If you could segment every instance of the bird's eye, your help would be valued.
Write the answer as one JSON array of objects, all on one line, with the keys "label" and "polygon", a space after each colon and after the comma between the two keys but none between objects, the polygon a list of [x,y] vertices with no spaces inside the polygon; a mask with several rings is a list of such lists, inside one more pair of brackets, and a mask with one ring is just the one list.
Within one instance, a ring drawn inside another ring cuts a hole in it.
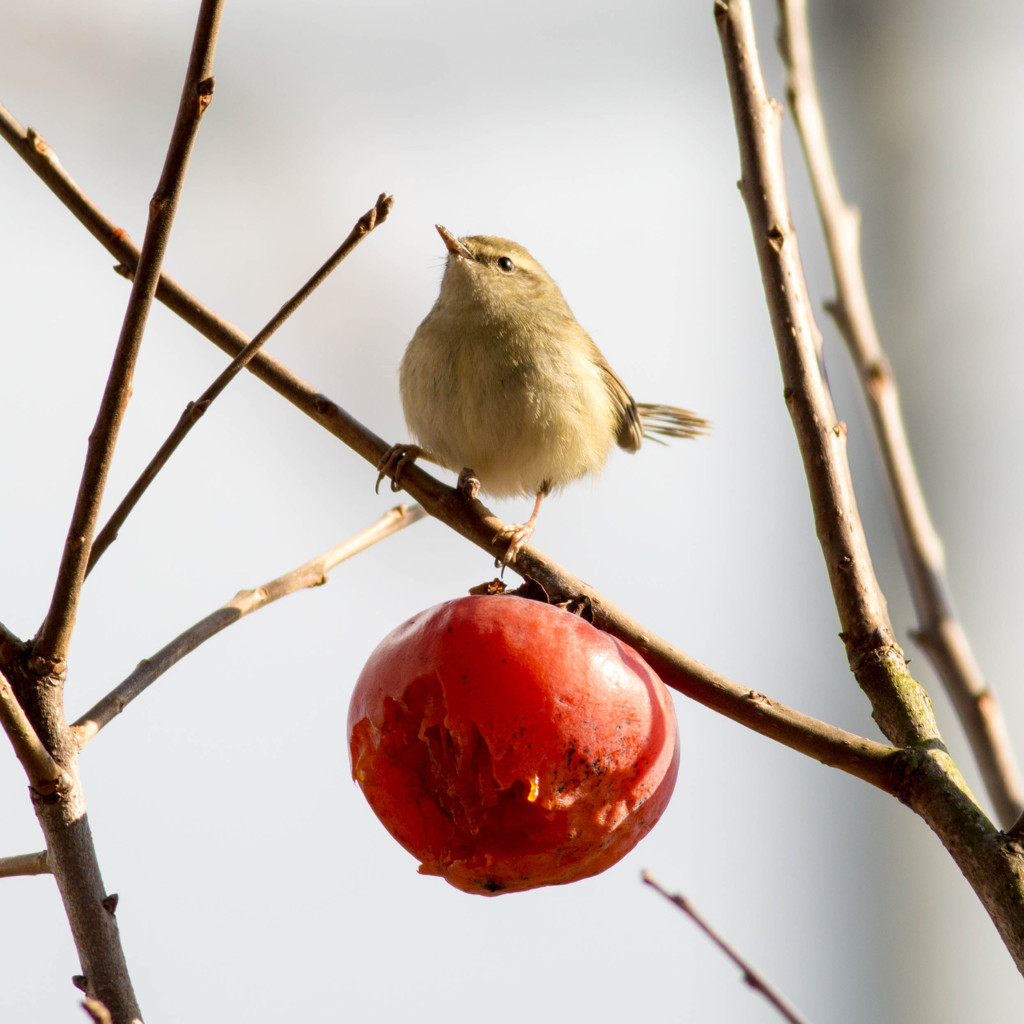
[{"label": "bird's eye", "polygon": [[501,256],[496,261],[497,266],[503,273],[510,274],[514,272],[516,268],[511,258],[505,256]]}]

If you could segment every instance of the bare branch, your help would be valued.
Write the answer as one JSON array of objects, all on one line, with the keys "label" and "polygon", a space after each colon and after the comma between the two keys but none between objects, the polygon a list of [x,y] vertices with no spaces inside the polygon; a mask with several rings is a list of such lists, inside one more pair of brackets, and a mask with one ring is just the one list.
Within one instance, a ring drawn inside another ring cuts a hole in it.
[{"label": "bare branch", "polygon": [[87,575],[102,554],[116,538],[119,530],[150,484],[192,428],[216,398],[251,360],[268,340],[356,246],[361,240],[386,219],[394,203],[393,197],[381,193],[373,208],[361,216],[344,242],[299,290],[287,301],[267,324],[238,354],[198,399],[187,406],[175,427],[97,536],[93,545],[86,571]]},{"label": "bare branch", "polygon": [[641,874],[642,881],[686,914],[704,933],[742,972],[744,982],[756,991],[760,992],[785,1020],[793,1024],[806,1024],[806,1020],[780,995],[776,992],[764,978],[750,966],[748,962],[703,918],[698,913],[688,899],[680,894],[670,894],[646,871]]},{"label": "bare branch", "polygon": [[884,603],[868,557],[841,439],[844,431],[837,422],[816,355],[815,330],[786,199],[779,133],[779,109],[767,97],[758,61],[748,0],[716,0],[715,9],[732,96],[743,174],[740,187],[748,208],[786,388],[786,393],[805,467],[819,538],[826,559],[851,667],[872,703],[874,717],[886,735],[900,747],[906,776],[893,791],[925,820],[946,847],[988,912],[1020,970],[1024,968],[1024,853],[1019,842],[996,830],[976,801],[942,743],[927,696],[908,673],[901,653],[893,640]]},{"label": "bare branch", "polygon": [[9,877],[45,874],[51,873],[47,851],[43,850],[35,853],[0,857],[0,877]]},{"label": "bare branch", "polygon": [[90,437],[85,465],[48,613],[34,643],[33,655],[45,674],[62,675],[102,498],[121,422],[130,396],[132,376],[150,308],[160,276],[160,269],[179,199],[191,150],[200,122],[213,94],[212,63],[223,0],[203,0],[196,34],[169,148],[157,187],[150,203],[149,219],[136,274],[97,419]]},{"label": "bare branch", "polygon": [[158,678],[190,652],[231,624],[281,598],[300,590],[326,583],[328,572],[343,561],[425,517],[426,513],[420,506],[402,506],[392,509],[373,525],[291,571],[255,589],[240,592],[227,603],[185,631],[150,658],[145,660],[123,681],[71,726],[82,747]]},{"label": "bare branch", "polygon": [[742,174],[740,189],[748,210],[783,375],[785,396],[804,463],[819,542],[825,559],[851,669],[871,702],[873,715],[885,735],[898,747],[942,743],[927,694],[908,674],[905,661],[894,639],[884,597],[876,579],[855,499],[845,447],[845,426],[838,422],[816,349],[821,335],[814,322],[787,199],[780,138],[780,109],[765,91],[747,2],[718,0],[715,9],[731,93],[739,143]]},{"label": "bare branch", "polygon": [[53,758],[42,742],[18,700],[10,683],[4,674],[0,671],[0,720],[25,771],[33,790],[43,797],[51,797],[71,786],[71,781],[67,774]]},{"label": "bare branch", "polygon": [[901,414],[898,389],[876,331],[861,264],[859,212],[844,201],[833,165],[813,68],[805,0],[780,0],[779,48],[787,67],[787,99],[800,136],[832,267],[836,299],[825,307],[833,316],[857,370],[892,494],[898,540],[919,624],[912,637],[925,651],[958,712],[1000,822],[1007,827],[1024,810],[1024,791],[997,696],[985,683],[962,626],[955,615],[946,570],[942,543],[932,522],[916,472]]},{"label": "bare branch", "polygon": [[[223,0],[202,0],[178,111],[162,173],[150,205],[150,215],[142,254],[93,432],[49,610],[30,653],[7,667],[18,672],[18,696],[43,745],[70,776],[70,785],[50,799],[32,799],[45,838],[52,872],[60,892],[80,961],[87,995],[103,1003],[116,1024],[127,1024],[141,1016],[125,960],[112,903],[104,887],[77,769],[77,741],[65,722],[63,701],[66,652],[73,628],[102,495],[131,385],[131,380],[146,318],[159,279],[160,267],[187,160],[202,112],[209,103],[213,85],[210,69]],[[45,145],[36,137],[31,148],[45,164]]]}]

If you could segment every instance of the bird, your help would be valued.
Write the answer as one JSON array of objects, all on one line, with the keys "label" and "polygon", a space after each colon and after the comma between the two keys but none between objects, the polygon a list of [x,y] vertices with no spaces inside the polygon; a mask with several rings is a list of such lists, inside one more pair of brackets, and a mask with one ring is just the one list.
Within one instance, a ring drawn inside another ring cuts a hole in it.
[{"label": "bird", "polygon": [[408,344],[398,372],[405,421],[416,443],[394,444],[379,461],[377,486],[388,475],[396,492],[405,466],[421,457],[459,474],[459,489],[474,498],[480,490],[493,497],[531,496],[536,500],[529,519],[495,536],[510,542],[500,566],[509,565],[534,533],[543,498],[554,490],[601,469],[614,444],[631,453],[640,449],[643,439],[694,438],[709,432],[709,422],[688,410],[666,405],[637,403],[572,312],[557,284],[525,248],[505,238],[482,235],[457,237],[441,225],[435,225],[448,251],[439,296]]}]

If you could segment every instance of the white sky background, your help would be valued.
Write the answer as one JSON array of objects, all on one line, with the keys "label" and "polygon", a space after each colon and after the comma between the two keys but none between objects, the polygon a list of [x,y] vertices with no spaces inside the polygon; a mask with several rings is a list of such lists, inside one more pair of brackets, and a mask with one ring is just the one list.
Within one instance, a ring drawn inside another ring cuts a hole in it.
[{"label": "white sky background", "polygon": [[[880,739],[847,669],[786,411],[745,212],[736,189],[738,158],[719,45],[708,3],[347,4],[229,4],[216,54],[216,96],[202,126],[165,267],[206,303],[253,334],[337,245],[381,190],[396,193],[396,210],[270,344],[269,351],[388,440],[405,439],[395,377],[403,347],[436,295],[445,251],[432,226],[513,237],[537,255],[637,398],[686,405],[715,421],[712,439],[612,456],[605,473],[546,502],[535,543],[675,644],[742,683],[838,725]],[[288,598],[222,633],[162,679],[86,749],[81,764],[95,840],[146,1021],[157,1021],[638,1019],[764,1022],[779,1020],[689,922],[638,882],[643,867],[685,894],[814,1022],[1019,1020],[1019,978],[986,915],[937,840],[898,803],[679,698],[682,768],[673,804],[641,848],[594,881],[494,899],[472,898],[425,877],[377,823],[349,776],[344,729],[349,691],[372,646],[405,617],[493,575],[486,555],[427,521],[334,571],[329,586]],[[865,212],[866,271],[963,617],[1016,736],[1024,739],[1024,701],[1016,684],[1022,482],[1016,467],[1021,346],[1022,8],[1008,1],[979,13],[954,3],[832,4],[815,16],[818,66],[843,186]],[[373,469],[247,376],[221,397],[163,473],[87,583],[71,655],[67,705],[73,718],[173,636],[241,589],[262,583],[364,527],[396,500],[373,492]],[[0,149],[0,466],[0,620],[24,637],[35,632],[46,606],[128,288],[104,252],[7,147]],[[139,242],[175,113],[195,20],[195,4],[106,2],[4,3],[0,101],[45,137],[82,188]],[[52,879],[0,880],[0,1016],[9,1021],[78,1021],[75,954]],[[221,353],[159,306],[151,316],[106,505],[108,513],[178,417],[225,363]],[[821,317],[831,378],[849,436],[860,504],[897,631],[936,704],[947,741],[973,783],[977,778],[947,704],[906,632],[913,626],[860,403],[830,321]],[[39,849],[42,841],[15,757],[0,743],[0,856]],[[832,295],[789,123],[786,130],[795,215],[816,304]],[[759,4],[760,45],[774,95],[782,95],[771,4]],[[530,502],[500,502],[495,511],[521,521]]]}]

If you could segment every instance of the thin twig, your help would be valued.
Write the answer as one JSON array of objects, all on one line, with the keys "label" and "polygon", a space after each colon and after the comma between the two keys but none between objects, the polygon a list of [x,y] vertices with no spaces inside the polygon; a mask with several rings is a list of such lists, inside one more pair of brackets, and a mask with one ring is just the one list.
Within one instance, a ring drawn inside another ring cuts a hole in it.
[{"label": "thin twig", "polygon": [[0,857],[0,877],[10,877],[35,875],[51,873],[47,850],[42,850],[35,853]]},{"label": "thin twig", "polygon": [[680,894],[669,894],[646,870],[641,876],[643,881],[688,916],[704,933],[742,972],[744,982],[756,991],[760,992],[777,1011],[791,1024],[807,1024],[806,1020],[757,972],[747,962],[705,919],[700,916],[688,899]]},{"label": "thin twig", "polygon": [[10,683],[4,674],[0,671],[0,721],[11,742],[12,746],[28,777],[31,787],[41,796],[50,797],[61,791],[66,791],[71,784],[71,779],[49,753],[19,702]]},{"label": "thin twig", "polygon": [[40,674],[62,675],[103,494],[119,432],[130,395],[132,378],[148,315],[160,276],[160,269],[179,200],[191,151],[203,115],[212,100],[214,84],[212,65],[223,0],[203,0],[196,37],[163,170],[150,203],[148,223],[127,308],[95,424],[89,438],[86,460],[49,610],[34,643],[33,655]]},{"label": "thin twig", "polygon": [[740,189],[747,207],[782,371],[785,395],[803,462],[818,536],[838,612],[850,667],[871,703],[876,722],[890,741],[901,747],[942,744],[928,696],[908,673],[905,660],[894,638],[884,598],[875,575],[855,498],[846,451],[846,427],[838,421],[817,353],[818,330],[813,317],[787,200],[780,136],[780,107],[767,96],[759,64],[749,5],[745,0],[719,1],[715,7],[736,122],[742,172]]},{"label": "thin twig", "polygon": [[394,204],[394,197],[381,193],[375,206],[361,216],[346,239],[332,255],[235,357],[198,399],[188,404],[175,427],[97,536],[92,548],[86,572],[90,571],[103,553],[116,538],[119,530],[150,484],[192,428],[216,398],[249,362],[269,339],[327,277],[374,228],[385,221]]},{"label": "thin twig", "polygon": [[825,306],[836,322],[858,373],[893,499],[897,536],[919,624],[912,636],[927,655],[957,710],[997,815],[1004,827],[1015,821],[1024,807],[1024,790],[997,696],[986,684],[963,629],[954,612],[941,541],[932,522],[913,461],[901,414],[897,386],[877,333],[865,283],[861,258],[859,211],[847,204],[841,193],[830,150],[813,67],[805,0],[779,0],[780,23],[778,45],[787,69],[787,99],[798,130],[831,263],[836,299]]},{"label": "thin twig", "polygon": [[401,506],[392,509],[371,526],[293,570],[257,588],[240,592],[223,606],[195,624],[137,667],[129,676],[71,726],[82,747],[158,678],[190,652],[231,624],[281,598],[300,590],[326,583],[329,571],[340,563],[425,517],[426,513],[420,506]]}]

